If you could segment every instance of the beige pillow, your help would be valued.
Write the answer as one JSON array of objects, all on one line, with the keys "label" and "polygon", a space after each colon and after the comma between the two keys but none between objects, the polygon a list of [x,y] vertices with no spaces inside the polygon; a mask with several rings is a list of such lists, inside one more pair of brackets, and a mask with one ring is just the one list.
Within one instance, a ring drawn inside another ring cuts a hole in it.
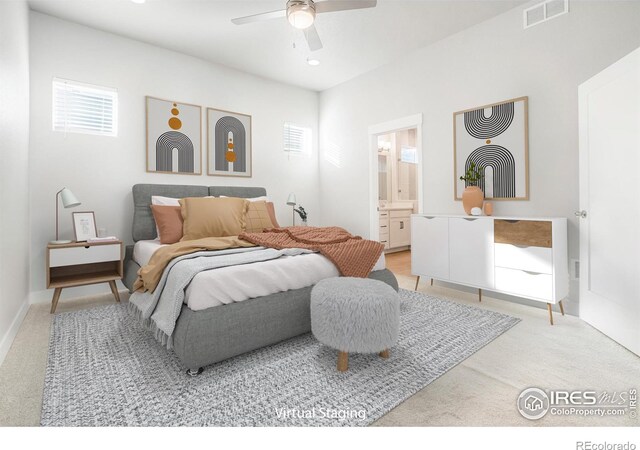
[{"label": "beige pillow", "polygon": [[246,214],[249,202],[243,199],[235,198],[195,198],[180,199],[182,216],[184,221],[182,241],[193,240],[208,237],[214,237],[237,236],[244,230]]},{"label": "beige pillow", "polygon": [[263,201],[254,201],[250,202],[246,216],[246,232],[253,233],[260,233],[266,228],[275,228],[269,213],[267,202]]},{"label": "beige pillow", "polygon": [[273,203],[267,201],[267,208],[272,223],[275,228],[280,228],[280,226],[278,222],[276,217],[275,208]]}]

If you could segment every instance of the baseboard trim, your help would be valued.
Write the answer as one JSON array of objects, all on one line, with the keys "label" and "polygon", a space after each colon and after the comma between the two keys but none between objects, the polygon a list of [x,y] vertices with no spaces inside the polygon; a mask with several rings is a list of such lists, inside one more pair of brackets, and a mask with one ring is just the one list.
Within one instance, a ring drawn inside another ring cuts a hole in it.
[{"label": "baseboard trim", "polygon": [[25,300],[22,305],[11,324],[9,328],[5,334],[0,342],[0,366],[4,361],[5,357],[6,357],[28,311],[30,306],[29,302]]}]

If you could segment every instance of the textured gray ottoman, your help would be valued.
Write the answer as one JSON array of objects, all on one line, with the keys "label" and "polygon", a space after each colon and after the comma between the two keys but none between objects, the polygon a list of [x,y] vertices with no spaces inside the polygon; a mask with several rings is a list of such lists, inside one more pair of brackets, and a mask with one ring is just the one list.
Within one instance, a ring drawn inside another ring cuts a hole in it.
[{"label": "textured gray ottoman", "polygon": [[399,297],[396,291],[386,283],[376,280],[361,278],[340,277],[325,279],[315,285],[311,293],[311,326],[313,335],[322,343],[339,351],[337,367],[339,371],[346,371],[348,367],[348,353],[379,353],[382,358],[389,358],[389,349],[397,341],[399,329]]}]

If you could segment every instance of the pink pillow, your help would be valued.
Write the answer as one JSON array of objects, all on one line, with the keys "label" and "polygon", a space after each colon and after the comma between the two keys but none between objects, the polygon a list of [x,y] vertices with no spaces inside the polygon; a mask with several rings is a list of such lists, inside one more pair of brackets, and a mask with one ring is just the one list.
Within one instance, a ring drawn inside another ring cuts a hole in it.
[{"label": "pink pillow", "polygon": [[158,236],[162,244],[172,244],[180,241],[183,236],[183,220],[180,206],[151,205],[151,209],[158,229]]}]

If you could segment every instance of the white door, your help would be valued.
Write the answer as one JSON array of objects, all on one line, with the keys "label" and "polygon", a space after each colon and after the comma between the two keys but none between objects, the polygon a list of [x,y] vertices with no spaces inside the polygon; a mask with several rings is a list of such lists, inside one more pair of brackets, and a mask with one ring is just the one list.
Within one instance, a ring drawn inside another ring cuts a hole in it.
[{"label": "white door", "polygon": [[413,215],[411,219],[411,266],[412,274],[422,276],[429,277],[441,280],[447,280],[449,277],[449,257],[448,218],[444,217],[420,216]]},{"label": "white door", "polygon": [[640,354],[640,197],[638,193],[640,182],[638,171],[640,167],[640,48],[581,85],[579,89],[580,173],[580,207],[584,213],[580,223],[580,317],[636,354]]},{"label": "white door", "polygon": [[494,287],[494,233],[493,220],[484,218],[449,218],[450,263],[450,280],[461,284],[490,289]]}]

